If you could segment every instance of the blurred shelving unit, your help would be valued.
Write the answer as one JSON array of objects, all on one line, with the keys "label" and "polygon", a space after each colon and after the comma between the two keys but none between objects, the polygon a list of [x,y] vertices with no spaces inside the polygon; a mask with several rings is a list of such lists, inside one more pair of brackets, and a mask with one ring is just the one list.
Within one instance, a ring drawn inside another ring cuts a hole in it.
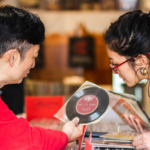
[{"label": "blurred shelving unit", "polygon": [[85,25],[89,32],[96,33],[101,33],[105,31],[109,26],[111,22],[115,21],[119,16],[126,12],[127,11],[48,11],[40,9],[31,9],[30,11],[39,16],[43,22],[46,28],[46,34],[61,33],[69,33],[71,34],[74,30],[78,23],[82,23]]}]

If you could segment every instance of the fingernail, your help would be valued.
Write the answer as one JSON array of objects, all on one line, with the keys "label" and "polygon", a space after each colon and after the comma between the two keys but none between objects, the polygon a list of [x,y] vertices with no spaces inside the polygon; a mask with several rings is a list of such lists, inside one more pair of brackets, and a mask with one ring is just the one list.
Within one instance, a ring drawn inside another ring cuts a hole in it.
[{"label": "fingernail", "polygon": [[135,119],[136,123],[139,123],[138,119]]},{"label": "fingernail", "polygon": [[79,122],[79,118],[77,117],[74,119],[78,122]]}]

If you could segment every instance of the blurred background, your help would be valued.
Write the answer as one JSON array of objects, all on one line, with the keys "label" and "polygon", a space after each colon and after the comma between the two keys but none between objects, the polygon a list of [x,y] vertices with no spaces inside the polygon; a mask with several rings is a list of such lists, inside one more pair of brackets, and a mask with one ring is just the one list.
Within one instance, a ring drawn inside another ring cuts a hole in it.
[{"label": "blurred background", "polygon": [[106,48],[103,40],[102,35],[109,26],[111,22],[115,21],[119,16],[128,11],[139,9],[145,12],[150,11],[150,0],[1,0],[0,5],[11,5],[24,8],[39,16],[45,25],[46,31],[46,36],[45,41],[41,44],[41,48],[39,56],[37,59],[35,68],[31,70],[30,74],[21,84],[4,86],[2,90],[3,91],[2,98],[11,110],[16,114],[24,112],[25,108],[24,103],[25,96],[52,96],[61,95],[65,96],[65,100],[75,92],[84,81],[89,81],[99,85],[103,88],[109,90],[113,90],[116,92],[124,92],[134,94],[143,106],[148,115],[150,115],[150,100],[147,94],[147,90],[141,87],[142,83],[134,87],[130,88],[116,75],[113,75],[109,66],[110,62],[106,52]]}]

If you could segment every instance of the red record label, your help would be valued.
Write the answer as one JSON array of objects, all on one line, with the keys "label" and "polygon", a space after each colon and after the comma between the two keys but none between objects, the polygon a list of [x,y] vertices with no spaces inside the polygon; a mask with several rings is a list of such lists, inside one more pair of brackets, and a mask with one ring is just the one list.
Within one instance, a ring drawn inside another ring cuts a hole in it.
[{"label": "red record label", "polygon": [[92,95],[87,95],[85,96],[80,99],[79,100],[76,105],[76,110],[79,114],[84,115],[86,115],[92,113],[98,106],[98,101],[97,97],[96,97]]}]

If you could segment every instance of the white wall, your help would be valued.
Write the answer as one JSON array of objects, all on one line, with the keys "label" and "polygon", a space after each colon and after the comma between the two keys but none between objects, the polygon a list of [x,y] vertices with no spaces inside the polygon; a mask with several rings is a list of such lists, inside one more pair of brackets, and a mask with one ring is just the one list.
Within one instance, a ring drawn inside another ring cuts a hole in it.
[{"label": "white wall", "polygon": [[60,33],[73,32],[78,23],[82,22],[83,23],[86,25],[87,29],[91,32],[101,33],[102,32],[109,27],[110,23],[115,20],[121,15],[126,12],[118,11],[59,11],[57,12],[53,11],[35,10],[31,10],[33,13],[38,14],[41,19],[45,25],[46,29],[46,33],[48,34],[56,32]]}]

